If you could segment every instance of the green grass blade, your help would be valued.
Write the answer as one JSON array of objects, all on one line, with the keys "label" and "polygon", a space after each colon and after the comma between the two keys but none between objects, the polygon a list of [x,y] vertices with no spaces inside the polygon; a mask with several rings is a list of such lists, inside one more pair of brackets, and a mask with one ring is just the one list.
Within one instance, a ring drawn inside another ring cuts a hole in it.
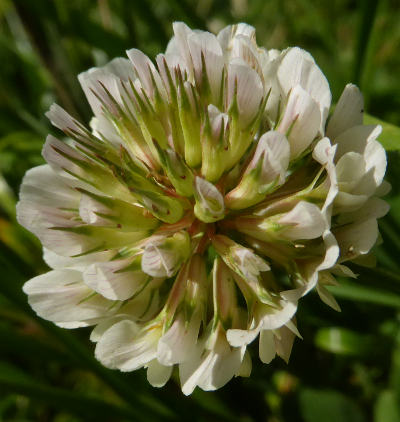
[{"label": "green grass blade", "polygon": [[120,419],[133,421],[142,420],[148,420],[132,409],[106,401],[102,398],[98,398],[94,396],[80,394],[39,382],[19,370],[15,367],[8,363],[0,362],[0,391],[11,393],[16,393],[30,397],[44,402],[54,408],[59,409],[66,410],[86,419],[84,420],[100,420],[107,421]]},{"label": "green grass blade", "polygon": [[360,2],[361,4],[361,19],[359,25],[358,35],[357,46],[355,53],[355,58],[353,72],[353,82],[361,87],[363,73],[363,69],[368,48],[369,41],[376,15],[377,8],[379,1],[377,0],[364,0]]},{"label": "green grass blade", "polygon": [[341,280],[340,285],[327,287],[328,289],[336,298],[345,299],[361,302],[365,302],[377,305],[396,308],[400,308],[400,294],[395,294],[391,292],[367,286],[362,285],[360,281],[353,282]]}]

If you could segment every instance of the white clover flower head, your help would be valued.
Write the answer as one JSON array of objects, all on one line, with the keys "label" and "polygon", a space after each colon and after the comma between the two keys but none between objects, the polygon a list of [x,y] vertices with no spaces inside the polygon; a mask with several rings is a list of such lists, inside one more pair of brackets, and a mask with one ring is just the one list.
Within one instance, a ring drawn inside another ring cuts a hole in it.
[{"label": "white clover flower head", "polygon": [[189,395],[197,386],[207,391],[220,388],[234,376],[249,376],[252,362],[246,347],[259,336],[259,358],[267,364],[277,355],[288,361],[296,334],[295,314],[300,298],[315,288],[324,302],[338,310],[338,304],[325,286],[335,282],[334,274],[354,275],[345,263],[369,254],[378,237],[377,219],[388,211],[388,205],[380,197],[388,190],[385,182],[386,154],[377,139],[381,127],[363,125],[363,99],[356,85],[347,85],[328,122],[331,97],[328,82],[310,54],[296,47],[278,51],[257,47],[254,28],[244,24],[228,26],[216,36],[208,32],[193,31],[180,21],[173,25],[174,33],[165,53],[157,56],[155,63],[137,49],[127,51],[129,59],[118,58],[101,68],[92,68],[78,77],[94,114],[90,130],[54,104],[46,115],[66,136],[59,140],[49,135],[42,151],[47,164],[29,170],[23,180],[17,212],[19,222],[38,237],[44,246],[44,258],[52,270],[25,283],[24,290],[35,313],[63,328],[94,326],[91,338],[96,344],[96,357],[106,366],[129,372],[145,366],[150,384],[161,387],[169,380],[174,366],[178,366],[183,392]]}]

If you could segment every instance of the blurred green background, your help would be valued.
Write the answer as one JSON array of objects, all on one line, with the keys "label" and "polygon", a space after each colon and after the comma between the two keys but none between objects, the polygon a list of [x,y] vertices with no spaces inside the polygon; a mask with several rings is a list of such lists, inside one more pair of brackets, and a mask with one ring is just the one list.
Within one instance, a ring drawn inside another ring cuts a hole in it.
[{"label": "blurred green background", "polygon": [[[398,0],[375,1],[325,0],[60,0],[0,0],[0,421],[15,422],[157,421],[318,422],[400,422],[400,171],[400,100],[400,5]],[[233,22],[244,21],[256,27],[258,44],[277,49],[297,45],[309,50],[329,79],[335,102],[347,82],[356,82],[364,91],[367,113],[387,122],[381,140],[388,149],[389,167],[387,177],[393,187],[389,200],[393,209],[380,223],[383,242],[376,250],[378,264],[376,268],[352,267],[360,276],[356,282],[345,280],[334,290],[343,310],[339,314],[324,305],[314,293],[301,300],[297,323],[305,340],[296,340],[289,365],[277,360],[267,366],[258,362],[256,345],[252,347],[253,373],[249,379],[235,379],[219,391],[209,394],[198,390],[189,398],[183,396],[176,381],[171,381],[161,391],[148,386],[143,369],[130,375],[106,370],[94,360],[87,329],[71,331],[62,330],[36,317],[29,308],[21,288],[24,281],[46,270],[38,241],[15,223],[15,204],[21,180],[26,170],[43,162],[40,153],[46,134],[53,131],[43,114],[54,101],[87,124],[90,118],[90,110],[75,76],[90,67],[102,65],[115,56],[123,56],[126,49],[136,46],[152,57],[165,49],[175,19],[184,21],[191,27],[216,31]]]}]

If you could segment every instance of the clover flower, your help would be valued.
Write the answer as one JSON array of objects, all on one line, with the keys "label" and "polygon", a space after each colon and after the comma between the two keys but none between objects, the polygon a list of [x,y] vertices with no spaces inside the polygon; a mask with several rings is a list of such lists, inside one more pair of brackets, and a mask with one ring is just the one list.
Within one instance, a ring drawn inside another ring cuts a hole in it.
[{"label": "clover flower", "polygon": [[315,288],[322,300],[335,309],[340,308],[326,286],[335,283],[335,275],[355,276],[345,263],[367,258],[378,237],[377,219],[388,211],[388,205],[380,197],[387,192],[387,183],[383,181],[387,157],[377,138],[382,128],[363,125],[363,100],[358,87],[348,84],[328,121],[331,95],[327,80],[309,53],[297,47],[279,51],[257,47],[254,28],[244,24],[225,27],[218,35],[189,29],[184,23],[174,23],[174,34],[164,54],[157,55],[155,63],[137,49],[127,51],[128,59],[118,58],[101,68],[94,68],[78,76],[94,115],[88,129],[55,104],[46,115],[66,135],[61,141],[49,135],[42,151],[47,164],[29,170],[22,183],[18,214],[19,222],[38,237],[44,246],[44,259],[52,270],[25,283],[24,290],[35,313],[63,328],[94,326],[90,339],[97,343],[95,355],[105,366],[129,372],[145,366],[150,384],[164,386],[177,365],[183,392],[189,395],[197,385],[206,391],[220,388],[233,377],[250,375],[251,361],[247,346],[259,337],[259,358],[267,364],[277,355],[288,361],[297,331],[295,315],[300,298]]}]

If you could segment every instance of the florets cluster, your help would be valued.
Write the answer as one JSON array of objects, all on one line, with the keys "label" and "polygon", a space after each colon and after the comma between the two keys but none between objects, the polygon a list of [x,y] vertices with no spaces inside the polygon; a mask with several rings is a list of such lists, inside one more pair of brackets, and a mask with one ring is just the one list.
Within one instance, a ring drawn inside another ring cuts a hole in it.
[{"label": "florets cluster", "polygon": [[23,181],[18,209],[19,222],[39,237],[44,247],[44,258],[52,270],[27,282],[24,289],[35,312],[64,328],[95,326],[90,339],[97,342],[96,357],[106,366],[128,372],[146,366],[149,382],[160,387],[170,378],[174,366],[178,366],[183,393],[190,394],[196,386],[209,391],[221,387],[234,376],[251,374],[251,360],[247,346],[259,336],[259,356],[267,364],[277,355],[288,361],[296,330],[295,314],[300,298],[315,288],[324,302],[337,309],[338,305],[325,286],[335,283],[334,275],[355,276],[345,264],[351,260],[365,258],[378,238],[377,219],[387,212],[388,206],[380,197],[387,189],[383,182],[387,155],[377,139],[381,127],[363,125],[363,100],[358,88],[348,84],[327,124],[331,95],[328,82],[310,55],[299,48],[288,48],[284,52],[257,47],[254,28],[244,24],[228,26],[217,35],[190,29],[182,23],[174,23],[174,34],[165,53],[157,56],[155,64],[136,48],[127,52],[129,59],[118,58],[101,68],[94,68],[78,76],[94,114],[90,131],[55,104],[46,115],[67,136],[61,140],[49,136],[42,152],[47,164],[30,170]]}]

